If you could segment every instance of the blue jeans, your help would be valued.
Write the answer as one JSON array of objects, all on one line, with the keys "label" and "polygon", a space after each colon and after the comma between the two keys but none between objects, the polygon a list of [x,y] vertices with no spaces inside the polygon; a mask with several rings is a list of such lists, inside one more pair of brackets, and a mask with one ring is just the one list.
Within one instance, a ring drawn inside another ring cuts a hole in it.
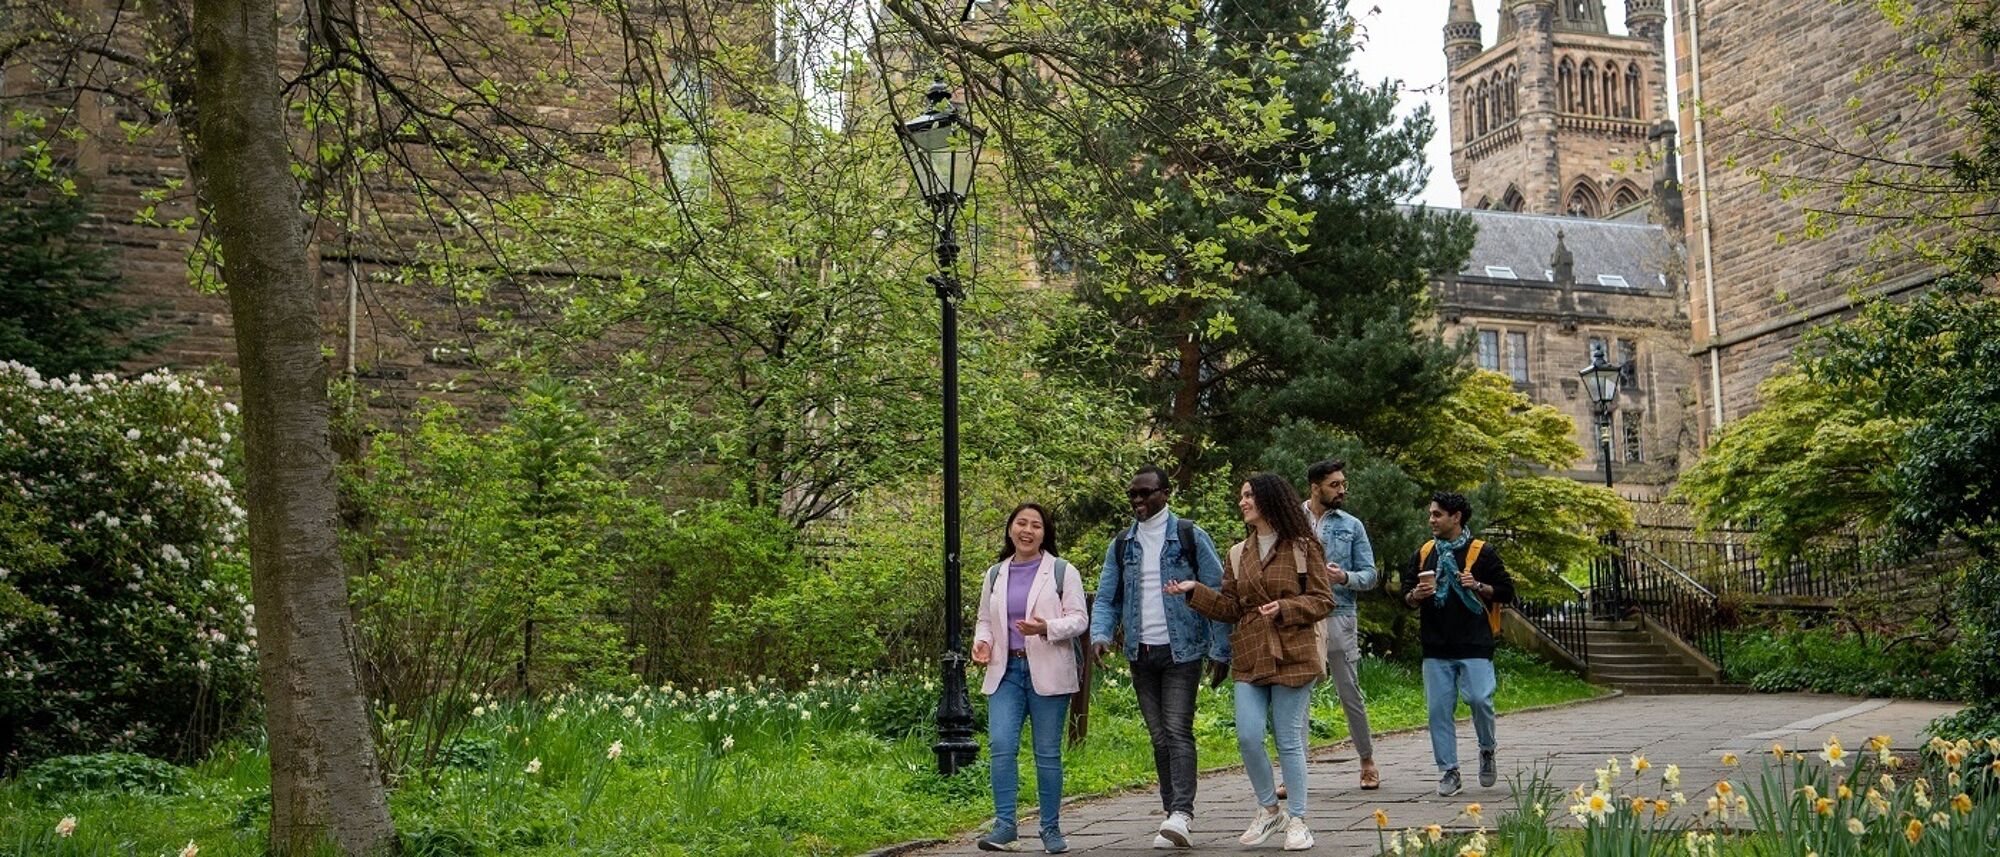
[{"label": "blue jeans", "polygon": [[1239,749],[1259,805],[1267,808],[1277,805],[1271,762],[1265,748],[1264,737],[1268,729],[1276,744],[1287,794],[1287,810],[1291,816],[1304,818],[1306,806],[1307,776],[1305,750],[1305,722],[1312,691],[1312,685],[1294,688],[1277,685],[1257,685],[1237,681],[1234,686],[1234,703]]},{"label": "blue jeans", "polygon": [[[1019,784],[1018,759],[1022,726],[1032,717],[1032,749],[1036,768],[1041,830],[1059,830],[1063,777],[1061,752],[1069,695],[1043,696],[1033,691],[1026,657],[1008,658],[1002,683],[988,698],[988,729],[992,790],[995,804],[996,832],[1016,829]],[[995,654],[1007,658],[1003,651]]]},{"label": "blue jeans", "polygon": [[1496,748],[1494,698],[1497,687],[1497,680],[1492,661],[1484,658],[1452,659],[1425,658],[1423,662],[1423,680],[1428,713],[1428,727],[1435,761],[1441,772],[1458,768],[1456,741],[1455,707],[1461,694],[1470,709],[1479,746],[1483,751]]}]

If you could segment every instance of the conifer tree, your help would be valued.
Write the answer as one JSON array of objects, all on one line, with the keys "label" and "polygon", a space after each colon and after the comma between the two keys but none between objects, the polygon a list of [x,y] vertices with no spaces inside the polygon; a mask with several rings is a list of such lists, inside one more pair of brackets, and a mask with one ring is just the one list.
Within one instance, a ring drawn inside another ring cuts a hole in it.
[{"label": "conifer tree", "polygon": [[147,316],[142,308],[115,302],[113,295],[121,287],[113,256],[85,228],[91,213],[90,199],[67,182],[45,180],[19,161],[0,166],[0,308],[0,359],[19,361],[50,375],[85,374],[115,368],[124,360],[150,351],[159,339],[134,337],[130,331]]},{"label": "conifer tree", "polygon": [[[1427,331],[1427,283],[1432,271],[1455,268],[1470,251],[1472,228],[1468,219],[1404,205],[1427,181],[1422,149],[1435,127],[1427,113],[1396,117],[1396,84],[1363,82],[1349,66],[1359,34],[1343,3],[1241,1],[1204,5],[1182,28],[1183,37],[1152,42],[1150,63],[1203,63],[1220,88],[1254,109],[1251,117],[1219,134],[1210,114],[1190,110],[1110,120],[1093,135],[1106,150],[1078,154],[1100,163],[1125,164],[1113,192],[1095,195],[1099,209],[1078,212],[1063,244],[1089,247],[1079,292],[1114,334],[1109,349],[1072,356],[1153,407],[1154,427],[1170,439],[1181,480],[1222,465],[1252,466],[1267,456],[1281,422],[1305,421],[1326,433],[1350,433],[1379,449],[1393,449],[1418,437],[1417,417],[1448,395],[1462,376],[1458,349]],[[1127,226],[1094,240],[1087,225],[1121,220]]]}]

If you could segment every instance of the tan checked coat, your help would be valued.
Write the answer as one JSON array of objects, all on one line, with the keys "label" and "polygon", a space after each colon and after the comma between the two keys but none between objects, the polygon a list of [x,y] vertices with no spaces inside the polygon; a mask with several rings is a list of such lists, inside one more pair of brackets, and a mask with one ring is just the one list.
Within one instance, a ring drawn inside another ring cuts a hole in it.
[{"label": "tan checked coat", "polygon": [[[1188,595],[1192,609],[1214,620],[1235,624],[1231,635],[1233,679],[1251,684],[1299,687],[1311,684],[1323,675],[1323,657],[1316,632],[1317,623],[1331,612],[1334,604],[1321,548],[1316,538],[1306,538],[1295,545],[1279,542],[1268,561],[1261,558],[1255,540],[1231,549],[1225,556],[1221,593],[1199,584]],[[1280,605],[1276,615],[1268,617],[1259,613],[1257,606],[1274,601]]]}]

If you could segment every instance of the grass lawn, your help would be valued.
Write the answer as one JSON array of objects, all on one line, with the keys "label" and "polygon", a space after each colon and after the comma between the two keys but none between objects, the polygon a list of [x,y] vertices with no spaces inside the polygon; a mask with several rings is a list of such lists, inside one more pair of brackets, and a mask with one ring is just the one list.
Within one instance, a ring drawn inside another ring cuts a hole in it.
[{"label": "grass lawn", "polygon": [[[650,689],[627,695],[573,694],[535,702],[483,705],[430,768],[407,772],[391,796],[406,854],[679,855],[848,854],[899,841],[945,836],[977,826],[991,816],[984,765],[956,778],[937,777],[927,726],[936,687],[923,680],[852,677],[821,682],[796,692],[757,686],[708,690]],[[231,744],[191,770],[185,788],[173,795],[36,789],[19,779],[0,785],[0,854],[176,854],[191,840],[205,857],[261,854],[268,809],[267,759],[255,743]],[[1088,741],[1066,754],[1067,793],[1088,795],[1152,782],[1151,751],[1123,668],[1099,675]],[[1374,728],[1385,732],[1425,721],[1418,667],[1370,658],[1360,668]],[[1504,710],[1591,697],[1600,691],[1568,673],[1502,650],[1499,707]],[[1226,689],[1201,691],[1196,726],[1201,764],[1211,768],[1236,761],[1231,703]],[[1345,724],[1329,685],[1316,694],[1314,741],[1322,744],[1345,736]],[[77,820],[73,835],[58,839],[52,829],[67,815]],[[1024,757],[1022,795],[1032,804],[1032,763]]]}]

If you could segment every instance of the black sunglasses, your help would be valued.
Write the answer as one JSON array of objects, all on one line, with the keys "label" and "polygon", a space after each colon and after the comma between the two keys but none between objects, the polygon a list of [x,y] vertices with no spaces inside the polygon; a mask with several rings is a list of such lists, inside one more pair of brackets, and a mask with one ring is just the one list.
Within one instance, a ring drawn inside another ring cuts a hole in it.
[{"label": "black sunglasses", "polygon": [[1165,490],[1164,486],[1150,489],[1128,489],[1126,495],[1131,499],[1140,499]]}]

